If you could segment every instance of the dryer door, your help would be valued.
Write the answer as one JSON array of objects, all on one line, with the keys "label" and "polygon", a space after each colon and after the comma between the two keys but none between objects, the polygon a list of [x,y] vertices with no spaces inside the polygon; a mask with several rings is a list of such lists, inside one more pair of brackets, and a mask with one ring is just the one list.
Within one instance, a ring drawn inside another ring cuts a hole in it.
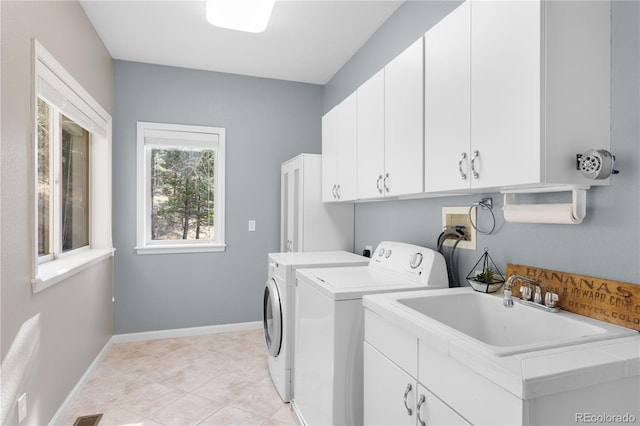
[{"label": "dryer door", "polygon": [[271,356],[276,357],[280,352],[282,341],[283,332],[281,299],[280,298],[277,285],[273,278],[267,281],[264,293],[263,308],[263,323],[266,345]]}]

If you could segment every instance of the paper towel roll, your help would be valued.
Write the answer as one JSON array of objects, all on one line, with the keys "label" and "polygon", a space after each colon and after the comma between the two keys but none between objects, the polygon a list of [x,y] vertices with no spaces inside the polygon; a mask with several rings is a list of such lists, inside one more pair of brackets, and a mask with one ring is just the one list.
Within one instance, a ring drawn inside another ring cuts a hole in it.
[{"label": "paper towel roll", "polygon": [[578,224],[582,222],[582,219],[576,219],[573,215],[573,204],[508,204],[503,207],[504,217],[506,221],[511,222],[539,223],[552,224]]}]

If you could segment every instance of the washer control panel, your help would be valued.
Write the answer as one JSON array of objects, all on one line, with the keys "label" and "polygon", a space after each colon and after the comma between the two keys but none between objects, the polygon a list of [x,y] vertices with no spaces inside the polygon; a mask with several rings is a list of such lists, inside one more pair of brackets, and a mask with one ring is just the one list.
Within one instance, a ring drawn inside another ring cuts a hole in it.
[{"label": "washer control panel", "polygon": [[428,284],[433,277],[437,277],[438,284],[435,285],[444,287],[448,286],[445,260],[442,255],[432,249],[411,244],[396,242],[385,241],[380,243],[374,252],[375,254],[370,261],[369,266],[378,269],[394,273],[403,275],[408,279],[415,281],[422,284]]}]

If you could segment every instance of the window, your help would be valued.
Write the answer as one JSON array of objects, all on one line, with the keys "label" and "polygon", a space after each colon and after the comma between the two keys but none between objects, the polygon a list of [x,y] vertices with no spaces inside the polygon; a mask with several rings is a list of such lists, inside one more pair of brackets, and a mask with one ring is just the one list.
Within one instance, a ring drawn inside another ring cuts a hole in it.
[{"label": "window", "polygon": [[89,246],[89,132],[42,99],[38,97],[38,121],[37,125],[38,151],[38,216],[38,254],[40,262],[58,258],[67,252]]},{"label": "window", "polygon": [[224,231],[224,181],[225,147],[224,128],[138,122],[138,226],[136,251],[140,254],[225,251]]},{"label": "window", "polygon": [[34,70],[33,103],[35,156],[34,193],[34,260],[31,284],[34,294],[68,277],[113,254],[111,234],[111,117],[89,94],[38,42],[34,39]]}]

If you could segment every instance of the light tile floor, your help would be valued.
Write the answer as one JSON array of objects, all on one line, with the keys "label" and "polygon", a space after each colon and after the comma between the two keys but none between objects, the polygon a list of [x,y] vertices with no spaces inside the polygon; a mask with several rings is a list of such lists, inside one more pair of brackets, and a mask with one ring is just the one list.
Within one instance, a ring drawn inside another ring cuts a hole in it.
[{"label": "light tile floor", "polygon": [[295,425],[289,405],[282,402],[274,387],[268,374],[267,357],[262,330],[244,331],[118,344],[114,344],[64,416],[63,425],[72,425],[78,416],[104,413],[99,426],[116,425],[158,425],[175,426],[198,425],[206,426],[219,425]]}]

